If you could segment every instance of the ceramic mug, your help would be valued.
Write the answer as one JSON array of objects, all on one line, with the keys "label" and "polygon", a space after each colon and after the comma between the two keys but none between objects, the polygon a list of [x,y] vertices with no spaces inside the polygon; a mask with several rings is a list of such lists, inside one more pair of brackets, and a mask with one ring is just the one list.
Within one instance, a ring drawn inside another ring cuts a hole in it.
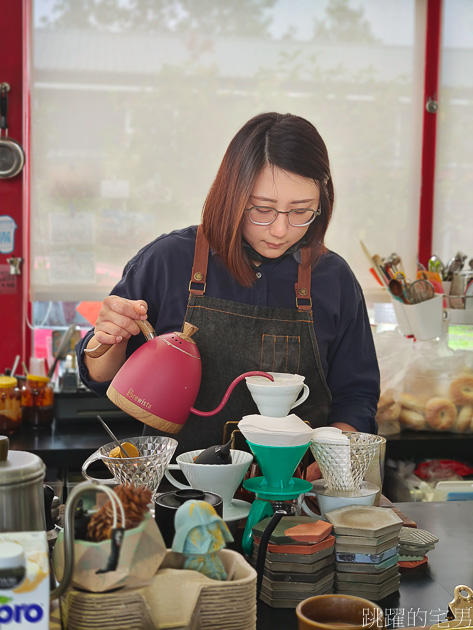
[{"label": "ceramic mug", "polygon": [[253,454],[231,448],[232,464],[197,464],[193,461],[202,451],[202,449],[183,453],[176,457],[177,464],[170,464],[165,472],[166,478],[176,487],[180,489],[189,489],[187,485],[181,483],[172,475],[171,470],[182,470],[191,487],[195,489],[217,494],[223,499],[223,520],[233,520],[246,517],[251,506],[249,503],[232,498],[241,483],[245,474],[253,460]]},{"label": "ceramic mug", "polygon": [[[310,392],[309,388],[304,382],[305,377],[297,374],[292,374],[269,372],[273,377],[274,381],[258,376],[246,377],[246,383],[252,397],[258,408],[260,414],[269,417],[285,417],[290,414],[290,410],[298,406],[307,399]],[[303,389],[302,396],[298,397]]]},{"label": "ceramic mug", "polygon": [[332,492],[327,490],[324,480],[318,480],[313,483],[314,492],[309,492],[304,494],[301,506],[301,511],[306,515],[313,518],[319,518],[319,515],[314,513],[307,505],[305,499],[307,497],[312,497],[317,498],[321,518],[325,518],[326,513],[336,509],[350,505],[374,505],[376,495],[379,491],[379,486],[366,482],[362,482],[362,486],[358,493],[349,492]]},{"label": "ceramic mug", "polygon": [[340,594],[326,594],[308,598],[300,602],[296,608],[296,612],[298,623],[298,630],[310,630],[315,628],[319,630],[335,630],[341,628],[345,630],[357,630],[383,628],[385,627],[384,617],[382,609],[374,603],[366,599],[355,596]]}]

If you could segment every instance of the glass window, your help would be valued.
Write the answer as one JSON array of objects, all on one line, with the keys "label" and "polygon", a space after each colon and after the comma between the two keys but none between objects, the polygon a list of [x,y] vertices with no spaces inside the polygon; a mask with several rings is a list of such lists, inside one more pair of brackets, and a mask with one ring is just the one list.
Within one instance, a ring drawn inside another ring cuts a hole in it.
[{"label": "glass window", "polygon": [[329,148],[336,194],[336,207],[326,243],[348,260],[367,292],[377,287],[360,246],[361,238],[372,252],[386,256],[395,250],[413,270],[417,246],[425,17],[426,0],[244,0],[144,2],[91,3],[84,0],[34,0],[32,83],[31,300],[49,304],[102,300],[120,277],[124,265],[141,247],[161,233],[199,222],[203,202],[230,139],[244,122],[257,113],[274,110],[305,116],[319,129]]}]

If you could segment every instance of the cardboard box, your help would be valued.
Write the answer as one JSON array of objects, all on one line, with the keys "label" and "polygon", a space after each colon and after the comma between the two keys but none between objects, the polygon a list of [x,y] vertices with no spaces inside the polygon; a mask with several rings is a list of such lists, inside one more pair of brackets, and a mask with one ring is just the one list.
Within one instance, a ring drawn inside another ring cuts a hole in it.
[{"label": "cardboard box", "polygon": [[0,588],[0,628],[6,630],[11,627],[20,630],[26,630],[32,628],[36,630],[48,630],[49,624],[50,591],[48,546],[46,532],[22,532],[0,533],[0,542],[12,542],[22,546],[24,550],[26,569],[25,576],[19,584],[11,589],[5,588]]}]

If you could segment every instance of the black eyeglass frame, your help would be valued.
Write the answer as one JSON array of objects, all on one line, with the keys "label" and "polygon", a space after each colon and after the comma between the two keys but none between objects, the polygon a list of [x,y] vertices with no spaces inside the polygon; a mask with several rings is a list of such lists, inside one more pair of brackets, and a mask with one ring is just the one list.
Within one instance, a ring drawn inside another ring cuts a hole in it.
[{"label": "black eyeglass frame", "polygon": [[[248,217],[251,223],[255,225],[264,226],[270,225],[275,222],[279,214],[283,214],[287,215],[288,220],[289,224],[293,227],[305,227],[309,225],[314,221],[317,216],[320,216],[321,212],[320,206],[315,210],[308,208],[296,208],[289,211],[280,211],[275,208],[271,207],[263,206],[253,206],[244,210],[248,213]],[[275,213],[274,218],[270,221],[266,223],[257,222],[252,219],[250,214],[253,209],[270,210]],[[312,218],[308,221],[302,224],[296,224],[291,223],[290,215],[301,210],[313,212]]]}]

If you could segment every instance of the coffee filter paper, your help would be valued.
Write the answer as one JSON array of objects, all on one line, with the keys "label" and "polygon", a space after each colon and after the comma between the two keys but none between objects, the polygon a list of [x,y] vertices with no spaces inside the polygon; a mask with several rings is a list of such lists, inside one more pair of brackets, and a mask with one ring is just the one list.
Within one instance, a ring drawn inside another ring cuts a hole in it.
[{"label": "coffee filter paper", "polygon": [[244,416],[238,424],[238,428],[247,440],[252,443],[269,446],[299,446],[310,443],[313,429],[296,415],[292,414],[282,418],[265,416],[254,414],[252,415]]}]

